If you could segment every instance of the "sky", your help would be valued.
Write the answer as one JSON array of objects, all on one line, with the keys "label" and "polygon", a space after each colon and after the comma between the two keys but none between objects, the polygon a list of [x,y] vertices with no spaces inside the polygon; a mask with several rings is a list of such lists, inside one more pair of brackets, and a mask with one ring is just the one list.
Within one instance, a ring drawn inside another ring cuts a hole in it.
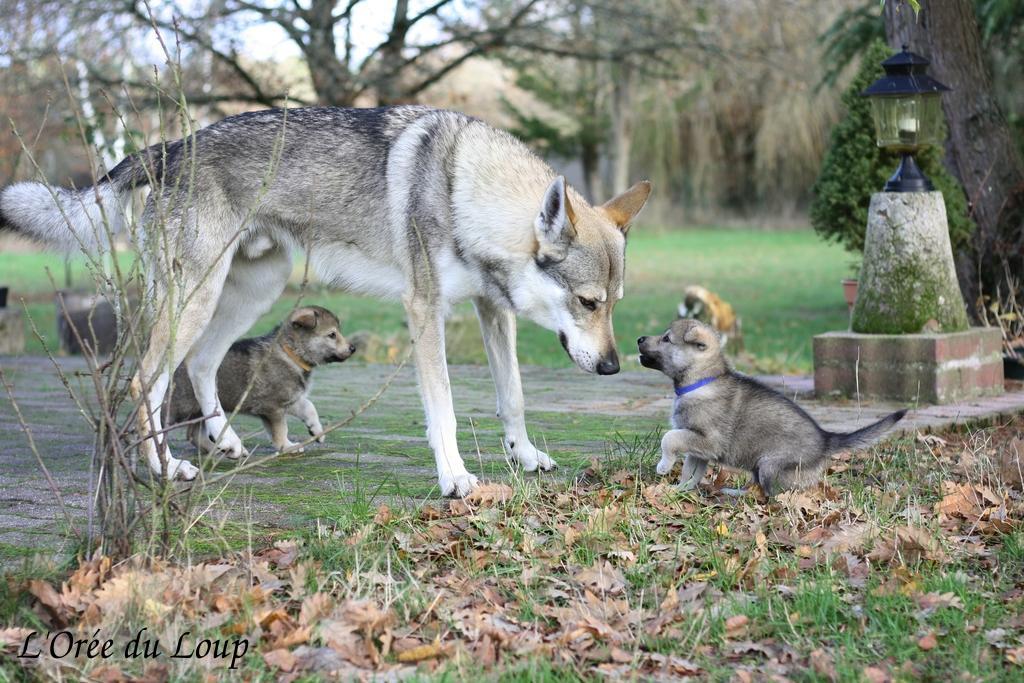
[{"label": "sky", "polygon": [[[393,16],[395,2],[391,0],[365,0],[355,6],[353,13],[352,35],[354,46],[353,60],[358,63],[385,37]],[[288,37],[282,28],[272,23],[258,23],[244,30],[240,36],[243,52],[257,60],[289,58],[299,54],[298,48]],[[436,33],[436,29],[429,21],[419,22],[409,34],[413,42],[430,40]],[[190,13],[197,5],[196,0],[175,0],[175,5],[181,8],[183,12]],[[414,13],[430,3],[413,1],[410,5],[410,14]],[[151,50],[158,54],[161,47],[153,35],[149,40]],[[455,7],[462,3],[455,2]]]}]

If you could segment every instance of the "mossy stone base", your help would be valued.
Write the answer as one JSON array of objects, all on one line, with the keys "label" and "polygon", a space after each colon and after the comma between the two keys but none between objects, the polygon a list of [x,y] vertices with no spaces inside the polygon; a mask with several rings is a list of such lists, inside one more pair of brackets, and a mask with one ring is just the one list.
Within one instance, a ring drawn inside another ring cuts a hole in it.
[{"label": "mossy stone base", "polygon": [[870,204],[864,254],[857,297],[852,314],[851,329],[855,332],[870,334],[900,334],[921,332],[935,320],[941,333],[966,330],[969,325],[955,270],[942,194],[938,192],[918,193],[884,193],[874,193]]},{"label": "mossy stone base", "polygon": [[22,311],[14,308],[0,308],[0,354],[14,354],[23,352],[25,347],[25,329]]},{"label": "mossy stone base", "polygon": [[997,328],[971,328],[962,332],[930,334],[870,335],[848,332],[832,332],[814,337],[814,373],[815,393],[820,398],[835,397],[888,400],[911,404],[924,403],[945,403],[1003,393],[1002,336]]}]

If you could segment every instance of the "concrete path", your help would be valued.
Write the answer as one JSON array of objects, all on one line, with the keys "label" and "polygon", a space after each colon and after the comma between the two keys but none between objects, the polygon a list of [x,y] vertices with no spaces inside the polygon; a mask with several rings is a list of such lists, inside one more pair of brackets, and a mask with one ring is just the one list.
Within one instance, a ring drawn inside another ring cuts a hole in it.
[{"label": "concrete path", "polygon": [[[300,456],[279,457],[261,468],[235,477],[212,503],[208,519],[216,520],[225,539],[243,539],[251,532],[271,536],[277,531],[346,515],[354,500],[418,501],[437,496],[433,460],[423,437],[423,419],[412,368],[404,367],[378,403],[347,428],[330,434],[328,442]],[[672,399],[671,387],[660,374],[636,368],[604,379],[571,369],[529,368],[523,370],[529,428],[536,444],[547,449],[561,466],[556,476],[568,476],[593,459],[652,453],[665,426]],[[0,357],[0,363],[42,456],[77,526],[85,528],[92,434],[49,360],[35,356]],[[72,548],[65,519],[28,443],[5,391],[0,393],[0,566],[9,565],[36,551],[66,553]],[[500,450],[500,425],[494,416],[493,388],[487,367],[463,366],[450,368],[460,428],[459,443],[471,471],[495,480],[513,476]],[[395,370],[392,366],[349,363],[317,371],[313,396],[325,424],[348,416],[379,388]],[[914,408],[902,425],[903,432],[926,430],[1024,412],[1024,392],[1019,389],[1004,396],[954,405]],[[763,380],[798,400],[826,428],[838,431],[854,430],[899,407],[892,405],[822,404],[812,399],[809,377],[767,377]],[[256,455],[269,453],[268,441],[254,419],[239,419],[243,438]],[[76,394],[88,397],[87,377],[74,375],[85,367],[80,359],[60,360]],[[179,455],[189,451],[180,437],[173,441]],[[301,425],[292,422],[292,430],[301,434]]]}]

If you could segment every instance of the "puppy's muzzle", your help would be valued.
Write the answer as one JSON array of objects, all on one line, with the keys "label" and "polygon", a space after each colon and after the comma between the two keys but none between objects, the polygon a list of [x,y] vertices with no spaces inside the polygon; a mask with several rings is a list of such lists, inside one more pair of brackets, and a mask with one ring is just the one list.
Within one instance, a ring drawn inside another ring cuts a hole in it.
[{"label": "puppy's muzzle", "polygon": [[637,339],[637,343],[639,352],[639,360],[642,366],[652,369],[661,370],[661,363],[653,356],[648,354],[643,348],[645,343],[650,337],[642,336]]},{"label": "puppy's muzzle", "polygon": [[351,344],[346,349],[339,353],[336,353],[330,360],[330,362],[343,362],[349,358],[355,353],[356,349],[355,345]]}]

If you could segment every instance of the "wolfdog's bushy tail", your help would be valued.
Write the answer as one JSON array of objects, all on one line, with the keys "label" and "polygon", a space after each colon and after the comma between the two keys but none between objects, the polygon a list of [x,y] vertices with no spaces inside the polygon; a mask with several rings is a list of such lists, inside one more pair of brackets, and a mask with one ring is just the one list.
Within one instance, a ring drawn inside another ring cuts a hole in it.
[{"label": "wolfdog's bushy tail", "polygon": [[56,188],[37,182],[19,182],[0,190],[0,232],[10,231],[53,247],[69,250],[77,248],[92,251],[107,243],[109,234],[116,234],[123,230],[126,222],[126,201],[133,188],[149,185],[150,172],[143,164],[143,159],[154,159],[147,151],[127,157],[92,187],[77,189]]},{"label": "wolfdog's bushy tail", "polygon": [[903,409],[895,412],[868,426],[847,434],[827,432],[826,451],[832,453],[847,449],[862,448],[870,445],[880,438],[907,414],[907,410]]}]

